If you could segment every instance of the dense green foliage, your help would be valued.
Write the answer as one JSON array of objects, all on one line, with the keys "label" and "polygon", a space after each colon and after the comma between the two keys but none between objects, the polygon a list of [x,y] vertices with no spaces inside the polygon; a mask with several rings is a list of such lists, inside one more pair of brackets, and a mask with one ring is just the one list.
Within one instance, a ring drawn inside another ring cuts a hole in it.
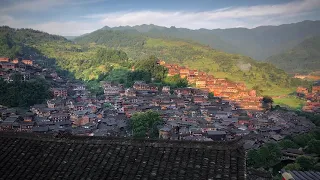
[{"label": "dense green foliage", "polygon": [[316,126],[320,126],[320,115],[318,114],[306,112],[300,111],[296,111],[296,112],[299,116],[303,116],[312,121]]},{"label": "dense green foliage", "polygon": [[158,60],[155,56],[151,56],[147,58],[148,59],[138,61],[135,65],[135,69],[142,71],[144,71],[150,73],[152,77],[153,78],[157,81],[163,81],[166,76],[167,70],[165,67],[158,64]]},{"label": "dense green foliage", "polygon": [[186,87],[188,86],[188,82],[186,78],[180,78],[180,76],[178,75],[174,75],[176,76],[167,76],[164,80],[164,84],[170,86],[172,88],[179,88]]},{"label": "dense green foliage", "polygon": [[109,47],[120,47],[133,46],[142,47],[144,44],[146,38],[142,36],[134,34],[131,34],[119,31],[118,31],[98,30],[91,33],[90,32],[90,36],[87,35],[78,37],[79,38],[75,38],[75,41],[79,43],[88,43],[88,42],[92,43],[103,44]]},{"label": "dense green foliage", "polygon": [[22,52],[21,51],[21,47],[17,45],[12,41],[8,35],[4,35],[0,36],[0,56],[9,57],[9,58],[13,58],[17,56],[21,56]]},{"label": "dense green foliage", "polygon": [[285,139],[283,140],[278,143],[280,147],[280,148],[284,149],[293,148],[299,148],[299,144],[298,146],[296,143],[289,139]]},{"label": "dense green foliage", "polygon": [[315,158],[310,157],[306,156],[300,156],[296,159],[295,163],[292,163],[285,166],[284,169],[289,170],[295,170],[308,171],[312,170],[319,171],[320,164],[318,162],[317,164],[317,159]]},{"label": "dense green foliage", "polygon": [[214,97],[214,93],[213,92],[209,92],[208,95],[208,99],[213,99]]},{"label": "dense green foliage", "polygon": [[52,35],[43,32],[30,29],[13,29],[9,27],[5,26],[1,26],[0,29],[0,57],[3,56],[14,58],[18,56],[27,56],[37,54],[38,52],[34,47],[33,49],[33,45],[45,43],[60,42],[66,42],[68,41],[64,38],[60,36]]},{"label": "dense green foliage", "polygon": [[308,133],[294,136],[289,136],[277,143],[267,144],[260,148],[256,150],[250,150],[248,153],[248,165],[255,168],[259,168],[261,167],[268,168],[280,163],[281,151],[279,150],[284,149],[292,148],[296,149],[299,148],[303,148],[306,153],[311,153],[316,154],[319,158],[306,157],[302,156],[297,158],[295,162],[287,165],[283,168],[290,170],[319,170],[320,165],[318,161],[319,160],[320,152],[319,148],[320,146],[320,130],[315,130]]},{"label": "dense green foliage", "polygon": [[306,151],[310,153],[312,153],[320,155],[320,140],[314,139],[313,139],[309,141],[307,145]]},{"label": "dense green foliage", "polygon": [[265,110],[269,110],[272,109],[273,99],[272,98],[268,96],[264,96],[262,100],[262,106]]},{"label": "dense green foliage", "polygon": [[278,55],[273,56],[269,57],[266,61],[271,63],[284,70],[291,73],[309,73],[314,71],[318,71],[320,68],[320,37],[318,36],[319,37],[314,37],[307,39],[292,49],[284,52]]},{"label": "dense green foliage", "polygon": [[[86,80],[91,80],[98,79],[100,76],[105,74],[114,68],[117,68],[122,66],[126,66],[128,63],[128,58],[126,54],[122,51],[118,50],[114,50],[103,48],[98,48],[83,52],[65,52],[65,54],[62,54],[63,52],[59,52],[53,53],[52,57],[56,58],[58,65],[65,69],[69,70],[70,72],[74,73],[75,77],[79,79]],[[62,57],[57,55],[61,53]]]},{"label": "dense green foliage", "polygon": [[293,137],[289,137],[289,139],[290,139],[300,147],[304,147],[303,148],[307,146],[310,141],[314,139],[316,140],[320,140],[320,131],[318,130],[316,131],[311,132],[304,134],[298,135]]},{"label": "dense green foliage", "polygon": [[43,103],[46,99],[50,98],[51,95],[49,91],[49,86],[45,80],[41,79],[32,80],[24,82],[21,81],[21,76],[19,75],[15,75],[12,82],[8,82],[4,81],[0,78],[0,104],[5,106],[12,107],[28,107],[31,105],[39,103]]},{"label": "dense green foliage", "polygon": [[252,166],[256,168],[259,167],[267,167],[272,166],[279,162],[279,161],[281,157],[281,152],[279,146],[276,144],[271,143],[264,145],[264,146],[257,150],[250,150],[248,153],[248,158],[247,162],[249,166]]},{"label": "dense green foliage", "polygon": [[131,118],[132,127],[133,131],[133,136],[142,138],[144,137],[157,138],[158,136],[158,130],[157,126],[161,124],[162,122],[162,120],[159,113],[157,112],[152,111],[149,111],[145,112],[140,112],[133,114],[133,116]]}]

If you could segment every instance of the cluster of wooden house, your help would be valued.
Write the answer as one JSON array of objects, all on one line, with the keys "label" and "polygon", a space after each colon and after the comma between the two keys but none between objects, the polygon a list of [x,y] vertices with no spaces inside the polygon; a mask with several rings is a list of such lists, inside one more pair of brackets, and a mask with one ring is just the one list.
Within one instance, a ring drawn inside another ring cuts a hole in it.
[{"label": "cluster of wooden house", "polygon": [[25,59],[21,58],[11,59],[7,57],[0,57],[0,77],[7,81],[12,81],[12,75],[18,72],[18,73],[22,75],[22,80],[25,81],[29,80],[31,77],[32,76],[36,73],[41,71],[40,69],[34,66],[34,61],[29,59]]},{"label": "cluster of wooden house", "polygon": [[320,113],[320,84],[318,83],[315,83],[312,87],[310,92],[309,89],[304,87],[298,87],[296,91],[298,97],[299,96],[300,98],[304,98],[308,101],[307,102],[303,107],[302,110],[308,112]]},{"label": "cluster of wooden house", "polygon": [[171,91],[169,86],[165,86],[158,90],[154,85],[138,81],[130,88],[125,88],[120,84],[116,84],[108,82],[102,82],[105,92],[105,101],[110,107],[114,108],[113,112],[116,116],[123,115],[130,121],[131,116],[135,113],[150,110],[159,112],[164,121],[163,125],[158,127],[159,131],[159,138],[167,139],[208,141],[215,140],[231,140],[240,136],[245,136],[249,135],[246,147],[251,148],[258,148],[266,142],[281,140],[284,136],[296,133],[306,132],[315,126],[306,119],[290,114],[284,114],[277,112],[270,112],[267,114],[257,111],[250,111],[239,108],[233,103],[224,99],[219,97],[209,98],[207,92],[197,88],[178,88]]},{"label": "cluster of wooden house", "polygon": [[[91,94],[81,82],[60,77],[54,69],[39,69],[40,73],[46,80],[51,81],[53,98],[48,100],[44,103],[31,106],[29,113],[20,113],[16,110],[0,106],[0,131],[21,131],[45,133],[68,131],[78,135],[113,136],[128,136],[132,135],[128,125],[131,117],[135,113],[149,110],[158,111],[165,122],[157,127],[159,131],[159,138],[168,139],[195,140],[203,141],[216,140],[230,140],[251,134],[252,138],[248,139],[248,143],[252,148],[269,140],[279,140],[282,136],[298,132],[308,131],[313,126],[307,120],[297,118],[292,115],[270,114],[259,118],[260,99],[253,90],[247,90],[244,84],[231,82],[225,79],[219,79],[205,73],[174,65],[170,65],[160,62],[169,69],[169,76],[178,75],[183,78],[187,78],[190,83],[194,83],[196,87],[170,89],[169,85],[161,88],[142,81],[136,81],[131,88],[126,88],[122,85],[109,82],[101,82],[104,92],[104,98],[98,98]],[[27,64],[25,60],[25,65],[30,68],[36,68],[36,64]],[[6,63],[18,64],[24,63],[21,59],[16,63],[11,61]],[[214,92],[215,97],[209,97],[207,92]],[[259,132],[253,136],[252,131]]]},{"label": "cluster of wooden house", "polygon": [[178,75],[182,78],[186,78],[190,84],[196,85],[195,87],[207,92],[213,92],[215,96],[223,98],[237,103],[240,107],[244,109],[261,110],[261,101],[262,97],[258,97],[255,90],[248,90],[244,83],[235,83],[223,78],[216,78],[213,76],[201,71],[189,69],[189,68],[175,64],[168,64],[163,61],[160,61],[159,64],[165,66],[168,70],[168,76],[173,76]]}]

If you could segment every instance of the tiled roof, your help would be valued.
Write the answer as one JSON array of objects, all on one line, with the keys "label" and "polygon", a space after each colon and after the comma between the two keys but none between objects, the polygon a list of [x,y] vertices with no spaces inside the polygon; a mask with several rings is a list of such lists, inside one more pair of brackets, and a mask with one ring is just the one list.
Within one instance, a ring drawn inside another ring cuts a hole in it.
[{"label": "tiled roof", "polygon": [[146,140],[94,137],[78,137],[56,138],[51,135],[43,135],[19,133],[1,133],[0,138],[0,179],[106,179],[200,179],[245,179],[245,154],[240,141],[228,142],[202,142],[180,141]]},{"label": "tiled roof", "polygon": [[315,180],[320,179],[320,172],[314,171],[289,171],[289,170],[287,171],[283,169],[281,170],[282,176],[285,173],[289,173],[294,179],[295,180],[304,180],[308,179],[308,180],[310,179]]}]

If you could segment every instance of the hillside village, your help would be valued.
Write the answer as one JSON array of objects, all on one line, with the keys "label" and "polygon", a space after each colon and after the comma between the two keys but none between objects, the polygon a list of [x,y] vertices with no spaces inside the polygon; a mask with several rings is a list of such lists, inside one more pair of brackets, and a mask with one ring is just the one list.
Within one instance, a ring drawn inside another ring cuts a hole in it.
[{"label": "hillside village", "polygon": [[[164,123],[157,127],[160,139],[205,141],[220,140],[226,141],[241,137],[245,138],[245,149],[257,148],[267,142],[279,141],[287,135],[303,133],[312,130],[315,126],[312,122],[291,112],[274,111],[266,112],[261,111],[261,97],[257,97],[254,90],[247,90],[244,84],[230,82],[225,79],[218,79],[204,73],[175,65],[165,64],[162,60],[158,63],[167,67],[169,71],[167,76],[179,75],[183,78],[187,78],[190,83],[195,83],[196,89],[192,87],[172,89],[168,86],[160,88],[152,84],[148,84],[142,81],[136,81],[132,87],[126,89],[123,85],[109,82],[101,82],[104,92],[104,98],[98,98],[90,93],[85,85],[79,81],[73,81],[58,75],[54,69],[48,68],[43,68],[34,61],[25,59],[18,59],[0,58],[1,76],[7,81],[11,81],[11,75],[18,72],[24,75],[23,82],[37,77],[41,77],[52,82],[53,87],[51,89],[53,98],[46,101],[46,103],[33,105],[28,112],[21,113],[17,108],[0,107],[1,118],[0,131],[6,131],[48,133],[68,132],[76,135],[91,136],[133,136],[130,127],[130,118],[135,112],[155,111],[160,113]],[[207,96],[209,91],[214,91],[214,97]]]},{"label": "hillside village", "polygon": [[198,88],[203,91],[208,92],[213,92],[215,96],[231,101],[242,109],[253,110],[262,110],[261,103],[262,97],[257,96],[256,91],[247,89],[245,83],[235,83],[223,78],[216,78],[212,75],[208,75],[207,73],[196,70],[192,70],[186,67],[175,64],[167,64],[163,61],[159,61],[160,65],[164,65],[168,70],[168,76],[180,75],[181,78],[186,78],[190,84],[194,84],[196,88]]},{"label": "hillside village", "polygon": [[298,97],[302,98],[307,100],[307,102],[302,108],[303,111],[307,112],[316,113],[320,113],[320,83],[314,83],[310,91],[305,87],[298,87],[296,91]]}]

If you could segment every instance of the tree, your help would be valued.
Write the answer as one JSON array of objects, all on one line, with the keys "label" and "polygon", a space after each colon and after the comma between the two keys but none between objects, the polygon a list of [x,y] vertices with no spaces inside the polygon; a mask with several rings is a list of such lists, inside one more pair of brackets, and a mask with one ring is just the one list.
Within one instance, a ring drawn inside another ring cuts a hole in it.
[{"label": "tree", "polygon": [[314,139],[313,135],[310,133],[306,133],[308,134],[304,134],[298,135],[293,137],[293,142],[295,142],[297,144],[301,147],[305,147],[308,143],[310,140]]},{"label": "tree", "polygon": [[145,71],[150,73],[153,78],[154,78],[158,81],[162,81],[166,77],[167,69],[165,67],[158,64],[159,58],[158,60],[155,56],[151,56],[147,59],[138,61],[135,66],[136,69],[139,70]]},{"label": "tree", "polygon": [[180,76],[179,75],[175,75],[173,76],[169,76],[165,77],[164,81],[163,79],[164,84],[168,85],[172,88],[179,88],[186,87],[188,86],[188,82],[186,78],[180,78]]},{"label": "tree", "polygon": [[272,98],[268,96],[264,96],[262,100],[262,105],[265,110],[270,110],[272,108],[273,100]]},{"label": "tree", "polygon": [[126,87],[131,87],[134,83],[134,81],[141,80],[145,81],[146,83],[150,83],[151,81],[151,73],[144,70],[135,70],[137,71],[129,72],[127,73],[126,78]]},{"label": "tree", "polygon": [[289,171],[295,170],[296,170],[296,171],[301,169],[300,165],[297,163],[290,163],[292,164],[288,164],[283,168],[286,170],[291,170]]},{"label": "tree", "polygon": [[307,145],[307,152],[312,153],[314,153],[320,155],[320,140],[313,139],[309,141]]},{"label": "tree", "polygon": [[266,144],[259,149],[257,150],[253,150],[249,151],[248,156],[248,164],[249,166],[258,167],[267,167],[275,164],[279,162],[280,161],[281,153],[280,149],[278,145],[273,143],[268,143],[270,144]]},{"label": "tree", "polygon": [[133,114],[133,116],[131,118],[132,127],[133,131],[133,136],[143,138],[141,137],[146,137],[157,138],[158,136],[158,132],[157,125],[161,124],[163,120],[161,118],[159,113],[154,111],[148,110],[150,111],[144,112],[140,112]]},{"label": "tree", "polygon": [[299,148],[299,146],[295,143],[292,141],[288,139],[285,139],[283,140],[278,143],[280,147],[284,149],[293,148]]},{"label": "tree", "polygon": [[258,167],[259,167],[261,162],[262,162],[261,160],[261,156],[259,154],[258,150],[252,149],[254,150],[250,150],[248,153],[248,155],[247,162],[249,166]]},{"label": "tree", "polygon": [[312,170],[314,167],[316,163],[316,160],[310,157],[304,156],[299,156],[296,160],[296,162],[300,165],[301,169],[301,170],[305,171]]},{"label": "tree", "polygon": [[214,97],[214,93],[213,92],[209,92],[208,94],[208,98],[211,99],[215,98]]},{"label": "tree", "polygon": [[43,103],[45,100],[50,98],[50,94],[49,87],[48,83],[44,80],[42,79],[30,80],[26,82],[21,81],[22,77],[18,74],[15,74],[12,82],[7,82],[3,81],[0,77],[0,104],[11,107],[26,107],[39,103]]}]

